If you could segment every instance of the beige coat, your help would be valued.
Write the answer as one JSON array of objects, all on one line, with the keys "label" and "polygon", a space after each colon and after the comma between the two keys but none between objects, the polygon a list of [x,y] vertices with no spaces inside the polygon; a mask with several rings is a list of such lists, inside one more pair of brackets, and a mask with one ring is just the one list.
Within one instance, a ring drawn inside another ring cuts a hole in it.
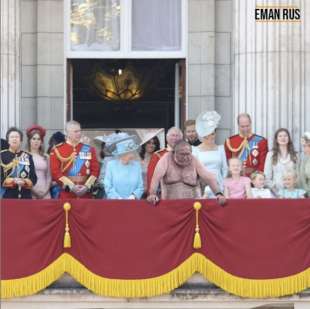
[{"label": "beige coat", "polygon": [[307,193],[308,197],[310,196],[310,156],[304,156],[301,161],[299,165],[299,184],[300,188],[304,189]]}]

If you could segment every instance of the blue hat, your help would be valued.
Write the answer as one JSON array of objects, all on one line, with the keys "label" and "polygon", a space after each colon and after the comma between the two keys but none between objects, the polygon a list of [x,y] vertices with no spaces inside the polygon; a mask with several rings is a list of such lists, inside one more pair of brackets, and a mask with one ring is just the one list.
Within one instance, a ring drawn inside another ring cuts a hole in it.
[{"label": "blue hat", "polygon": [[137,136],[134,135],[124,138],[117,141],[112,145],[108,148],[114,148],[112,152],[113,157],[114,156],[117,156],[125,154],[131,152],[133,152],[139,149],[139,145],[137,141]]},{"label": "blue hat", "polygon": [[106,145],[106,147],[108,147],[116,142],[121,139],[123,139],[129,136],[127,133],[123,132],[114,132],[107,135],[97,136],[93,139],[101,143],[105,143]]}]

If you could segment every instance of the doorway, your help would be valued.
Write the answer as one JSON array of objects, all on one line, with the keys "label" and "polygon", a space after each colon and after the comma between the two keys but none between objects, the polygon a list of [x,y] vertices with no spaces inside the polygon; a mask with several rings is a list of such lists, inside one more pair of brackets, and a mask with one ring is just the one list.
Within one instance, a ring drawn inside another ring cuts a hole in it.
[{"label": "doorway", "polygon": [[71,59],[68,64],[68,91],[67,119],[73,119],[79,121],[84,129],[144,128],[163,128],[167,129],[172,126],[182,124],[185,113],[185,61],[178,59]]}]

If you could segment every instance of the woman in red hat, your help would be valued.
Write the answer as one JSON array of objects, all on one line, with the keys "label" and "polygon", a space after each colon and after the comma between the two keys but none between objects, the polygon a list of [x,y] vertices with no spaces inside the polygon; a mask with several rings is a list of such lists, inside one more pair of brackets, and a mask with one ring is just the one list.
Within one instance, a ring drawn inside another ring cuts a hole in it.
[{"label": "woman in red hat", "polygon": [[48,155],[44,153],[44,138],[47,131],[42,127],[37,125],[33,125],[27,129],[28,145],[28,150],[32,155],[34,163],[37,176],[37,181],[36,185],[32,189],[32,195],[33,199],[50,199],[51,197],[50,193],[51,181],[50,167],[49,163],[49,159]]}]

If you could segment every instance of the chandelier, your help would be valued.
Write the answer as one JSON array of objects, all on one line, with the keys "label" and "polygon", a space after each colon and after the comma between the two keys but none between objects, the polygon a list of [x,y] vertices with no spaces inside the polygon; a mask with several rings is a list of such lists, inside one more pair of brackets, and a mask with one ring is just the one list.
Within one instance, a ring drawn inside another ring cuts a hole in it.
[{"label": "chandelier", "polygon": [[102,98],[109,101],[134,101],[142,97],[144,87],[143,82],[133,67],[129,66],[123,68],[107,70],[101,69],[97,69],[92,80],[92,85],[98,95]]}]

